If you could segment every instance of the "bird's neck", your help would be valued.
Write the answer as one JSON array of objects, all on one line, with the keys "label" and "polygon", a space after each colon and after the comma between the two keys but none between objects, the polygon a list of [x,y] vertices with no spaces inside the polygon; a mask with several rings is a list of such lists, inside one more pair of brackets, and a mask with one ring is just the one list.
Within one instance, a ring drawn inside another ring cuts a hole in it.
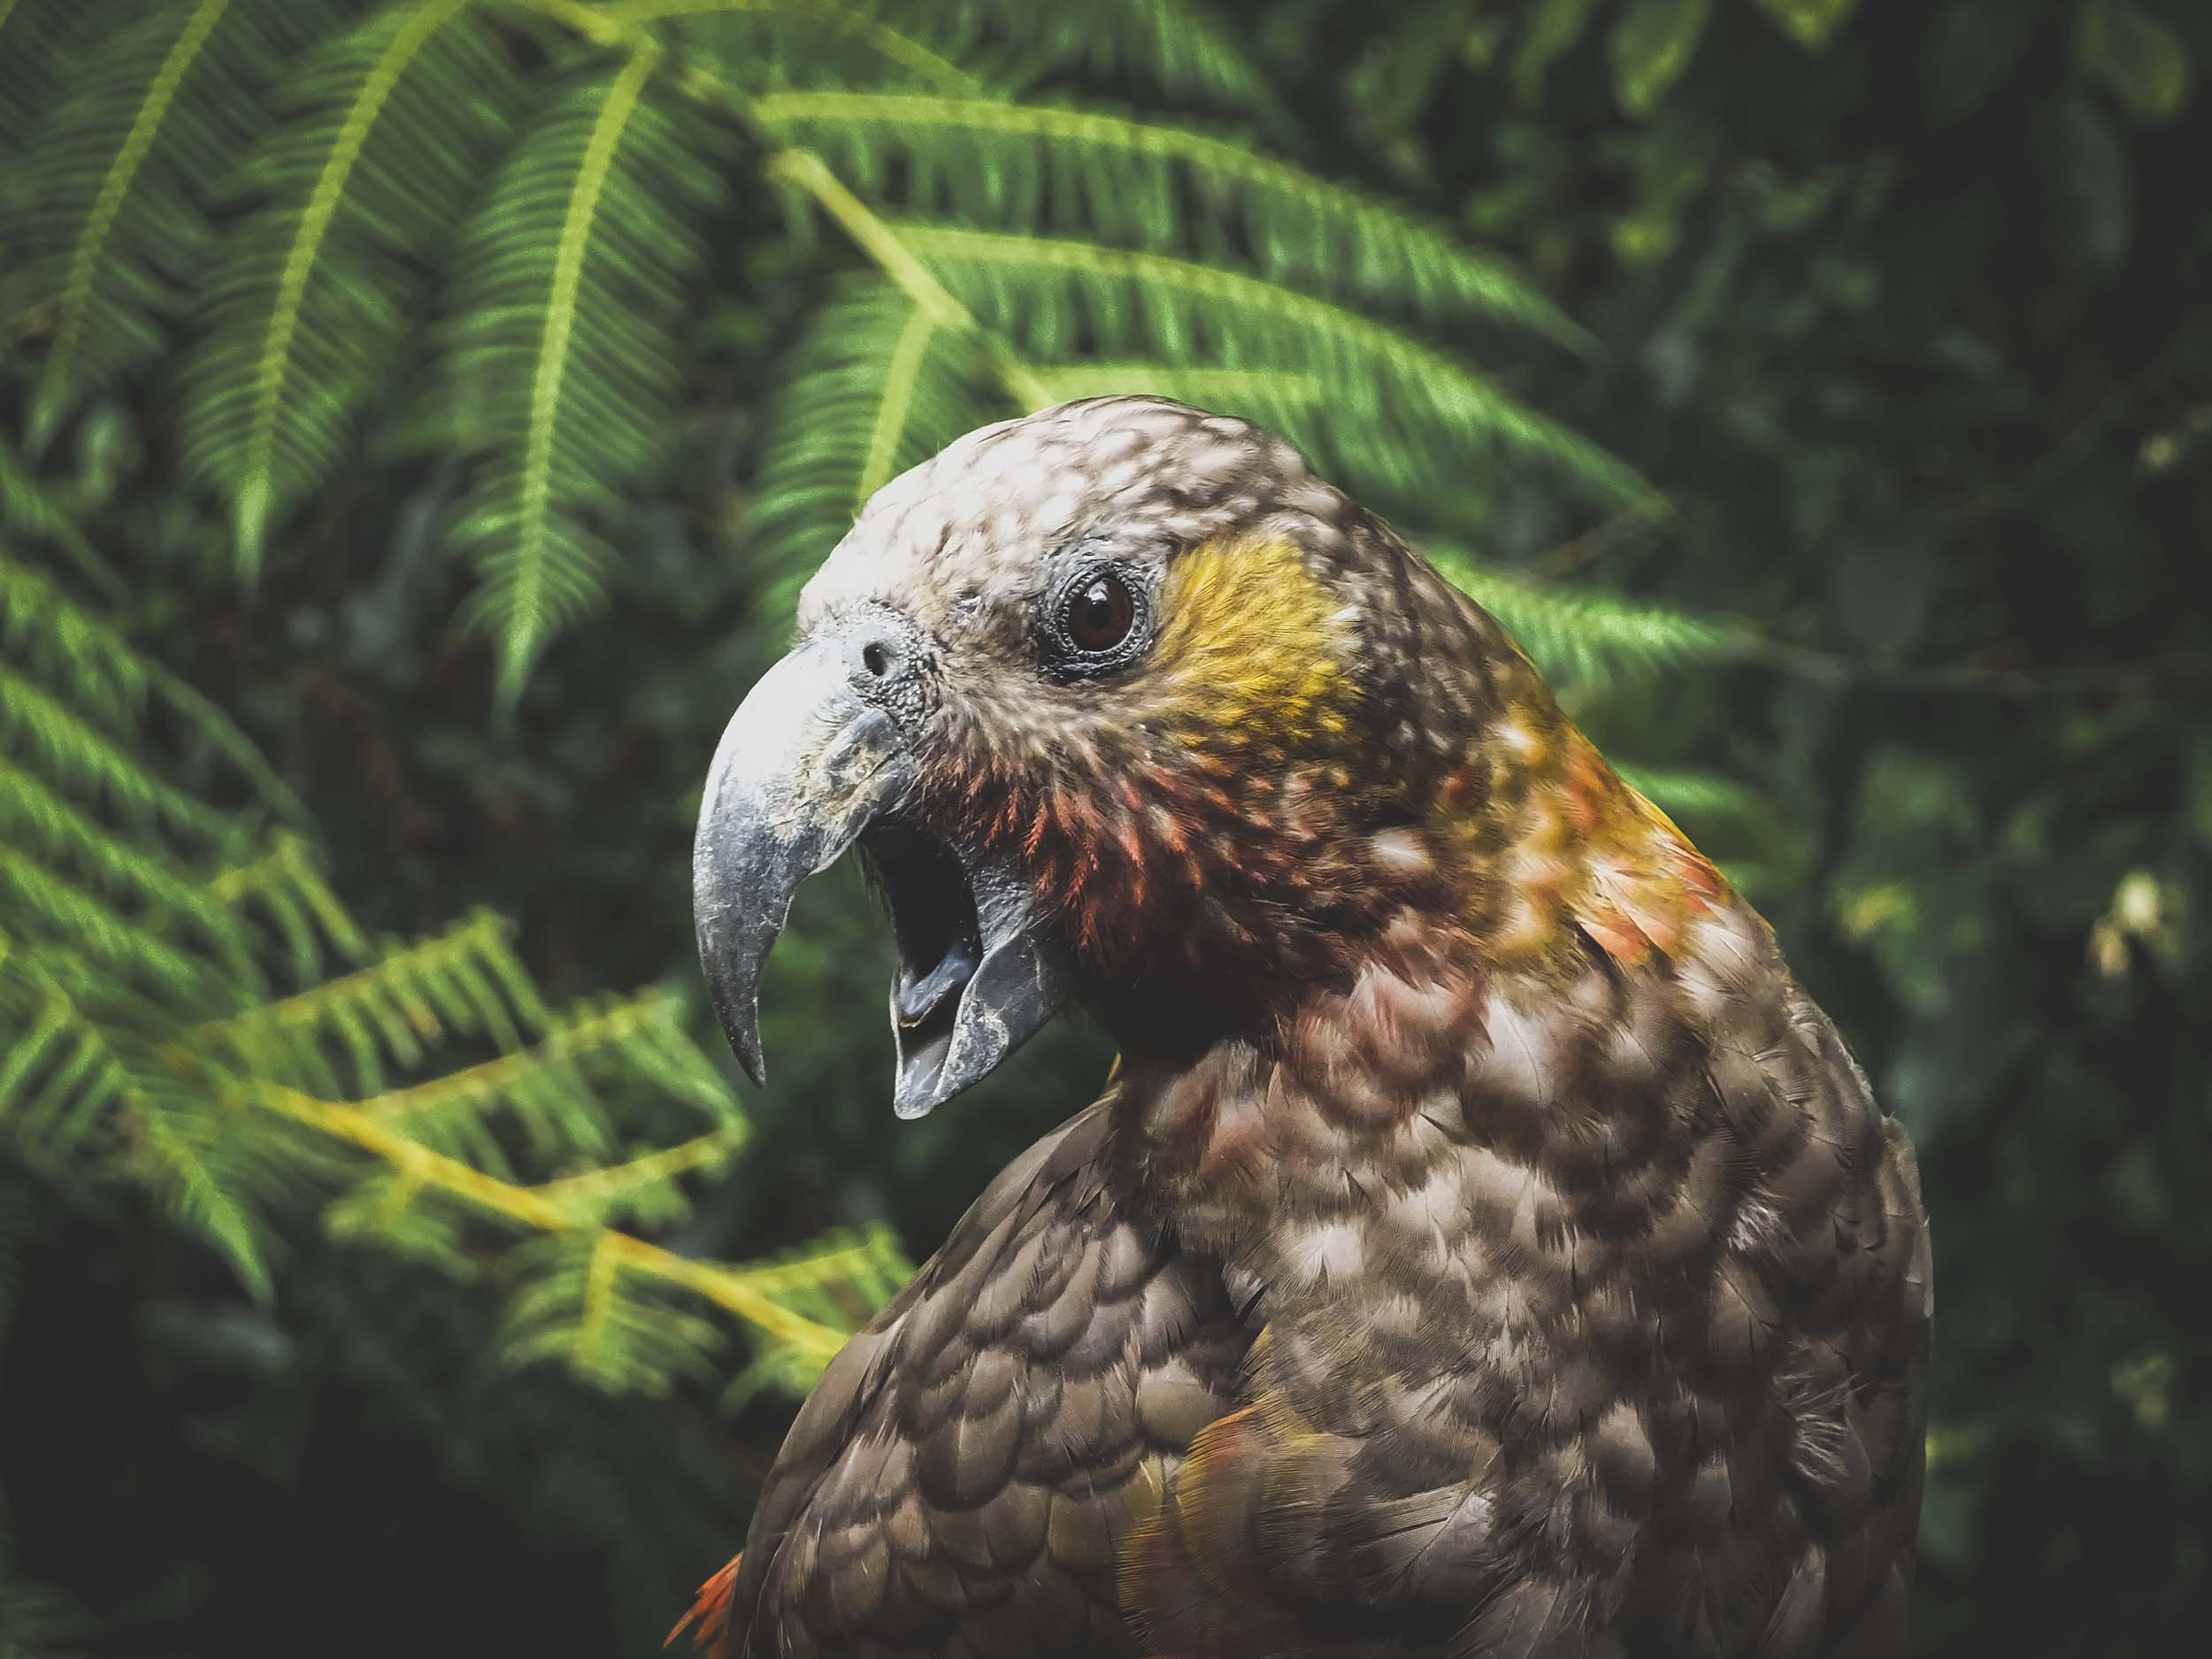
[{"label": "bird's neck", "polygon": [[1742,957],[1771,954],[1771,935],[1664,816],[1621,782],[1569,722],[1525,710],[1499,719],[1463,765],[1445,772],[1419,822],[1373,833],[1363,856],[1386,874],[1392,895],[1319,973],[1162,972],[1106,1013],[1124,1048],[1113,1091],[1118,1137],[1134,1183],[1189,1244],[1230,1256],[1253,1236],[1280,1237],[1286,1219],[1321,1253],[1312,1265],[1325,1273],[1331,1217],[1421,1187],[1432,1171],[1463,1161],[1471,1145],[1518,1148],[1514,1162],[1558,1142],[1561,1112],[1578,1116],[1580,1147],[1604,1148],[1636,1140],[1654,1093],[1582,1087],[1604,1064],[1591,1056],[1624,1040],[1678,1055],[1696,1048],[1697,987]]}]

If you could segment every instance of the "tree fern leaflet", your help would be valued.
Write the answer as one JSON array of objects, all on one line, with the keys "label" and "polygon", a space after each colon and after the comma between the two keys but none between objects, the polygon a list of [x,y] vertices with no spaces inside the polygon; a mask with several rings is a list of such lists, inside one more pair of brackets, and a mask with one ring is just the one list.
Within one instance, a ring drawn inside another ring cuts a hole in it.
[{"label": "tree fern leaflet", "polygon": [[280,274],[254,379],[254,402],[234,501],[241,566],[250,579],[259,565],[267,518],[275,502],[271,454],[303,297],[323,242],[370,130],[402,75],[425,43],[471,0],[427,0],[401,24],[374,64],[336,132],[327,157],[305,202]]},{"label": "tree fern leaflet", "polygon": [[59,410],[61,385],[84,328],[96,270],[120,205],[146,157],[190,66],[231,0],[199,0],[157,73],[119,150],[101,184],[99,193],[73,250],[58,302],[62,319],[47,357],[34,405],[32,429],[34,446],[42,442]]},{"label": "tree fern leaflet", "polygon": [[561,223],[539,353],[531,381],[526,453],[524,463],[508,601],[501,642],[502,697],[511,701],[546,623],[542,596],[555,427],[588,239],[617,149],[655,62],[652,54],[635,53],[610,88],[585,148]]}]

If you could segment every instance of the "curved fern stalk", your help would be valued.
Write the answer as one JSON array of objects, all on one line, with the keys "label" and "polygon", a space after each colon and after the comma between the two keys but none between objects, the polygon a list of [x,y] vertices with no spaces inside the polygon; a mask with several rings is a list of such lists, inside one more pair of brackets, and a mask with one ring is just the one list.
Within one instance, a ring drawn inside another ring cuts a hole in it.
[{"label": "curved fern stalk", "polygon": [[257,572],[272,519],[337,470],[359,409],[394,377],[419,289],[421,257],[449,231],[505,132],[516,91],[513,67],[496,38],[463,0],[424,0],[382,9],[318,50],[287,88],[291,115],[272,127],[244,175],[261,203],[231,231],[207,282],[206,339],[188,360],[181,411],[187,461],[231,502],[241,573]]},{"label": "curved fern stalk", "polygon": [[1210,258],[1248,257],[1267,280],[1369,303],[1395,306],[1435,323],[1473,315],[1536,332],[1580,350],[1591,349],[1590,337],[1509,268],[1462,247],[1437,226],[1234,142],[1185,128],[1084,111],[971,97],[841,90],[772,93],[753,102],[754,117],[767,128],[826,156],[864,192],[879,197],[895,178],[902,209],[1014,230],[1075,229],[1106,242]]},{"label": "curved fern stalk", "polygon": [[965,302],[1020,349],[1048,363],[1083,351],[1136,349],[1177,360],[1233,368],[1270,368],[1320,380],[1327,393],[1313,415],[1288,430],[1323,466],[1358,490],[1422,503],[1452,493],[1479,503],[1505,466],[1533,460],[1601,499],[1647,496],[1650,489],[1630,469],[1563,426],[1517,403],[1474,371],[1415,337],[1361,314],[1248,274],[1176,258],[1076,241],[1016,236],[944,225],[899,224],[894,233]]},{"label": "curved fern stalk", "polygon": [[545,1234],[530,1253],[512,1258],[524,1275],[509,1321],[508,1356],[518,1363],[545,1357],[564,1360],[603,1385],[658,1391],[718,1347],[720,1333],[671,1302],[675,1292],[733,1315],[748,1325],[777,1359],[776,1374],[804,1386],[883,1299],[890,1263],[881,1253],[851,1269],[850,1317],[818,1317],[831,1301],[821,1286],[787,1292],[807,1312],[785,1304],[776,1285],[757,1286],[748,1270],[681,1256],[628,1233],[605,1230],[577,1217],[574,1191],[558,1181],[537,1187],[500,1179],[403,1134],[363,1107],[327,1102],[270,1085],[255,1096],[262,1110],[380,1160],[396,1179],[370,1183],[342,1208],[342,1225],[351,1233],[453,1262],[465,1221]]},{"label": "curved fern stalk", "polygon": [[462,505],[452,538],[484,576],[468,614],[496,640],[499,702],[511,709],[537,655],[552,634],[595,601],[627,497],[657,476],[682,376],[674,337],[704,257],[695,226],[721,205],[723,133],[687,107],[666,107],[648,93],[657,58],[641,50],[610,73],[584,73],[525,134],[464,234],[444,373],[465,429],[487,452],[479,480]]},{"label": "curved fern stalk", "polygon": [[676,1225],[687,1217],[691,1210],[680,1184],[686,1176],[715,1176],[726,1170],[749,1137],[749,1126],[739,1118],[707,1133],[612,1165],[590,1169],[536,1186],[534,1192],[572,1217],[579,1225],[657,1227]]},{"label": "curved fern stalk", "polygon": [[21,267],[6,282],[9,307],[32,332],[50,334],[30,411],[30,448],[40,450],[87,392],[163,353],[163,325],[213,237],[203,204],[206,185],[227,171],[250,136],[256,103],[297,35],[326,12],[317,3],[286,8],[254,0],[177,0],[136,17],[87,50],[82,67],[19,161],[25,177],[35,182],[26,216]]}]

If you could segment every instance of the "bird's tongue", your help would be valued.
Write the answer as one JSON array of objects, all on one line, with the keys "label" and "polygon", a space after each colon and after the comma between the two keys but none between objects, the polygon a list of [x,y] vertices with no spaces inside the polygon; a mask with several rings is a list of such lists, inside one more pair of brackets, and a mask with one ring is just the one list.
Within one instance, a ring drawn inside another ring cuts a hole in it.
[{"label": "bird's tongue", "polygon": [[910,1029],[923,1025],[948,998],[956,995],[972,979],[981,956],[973,941],[964,937],[955,937],[949,944],[946,953],[933,966],[924,969],[902,962],[894,991],[893,1010],[902,1026]]}]

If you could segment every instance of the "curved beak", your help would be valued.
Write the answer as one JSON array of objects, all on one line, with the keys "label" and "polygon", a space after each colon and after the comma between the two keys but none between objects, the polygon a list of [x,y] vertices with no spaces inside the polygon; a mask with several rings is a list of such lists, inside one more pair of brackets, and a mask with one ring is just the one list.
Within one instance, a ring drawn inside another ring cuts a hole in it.
[{"label": "curved beak", "polygon": [[741,1064],[757,1083],[764,1078],[757,1011],[760,978],[799,884],[857,843],[889,902],[901,961],[890,999],[899,1064],[893,1105],[900,1118],[917,1118],[987,1074],[1048,1019],[1065,999],[1065,960],[1020,873],[1007,859],[970,857],[910,817],[919,772],[905,733],[864,687],[874,689],[858,643],[834,628],[803,642],[767,672],[746,697],[720,739],[705,787],[694,848],[695,918],[701,960],[718,1018]]}]

